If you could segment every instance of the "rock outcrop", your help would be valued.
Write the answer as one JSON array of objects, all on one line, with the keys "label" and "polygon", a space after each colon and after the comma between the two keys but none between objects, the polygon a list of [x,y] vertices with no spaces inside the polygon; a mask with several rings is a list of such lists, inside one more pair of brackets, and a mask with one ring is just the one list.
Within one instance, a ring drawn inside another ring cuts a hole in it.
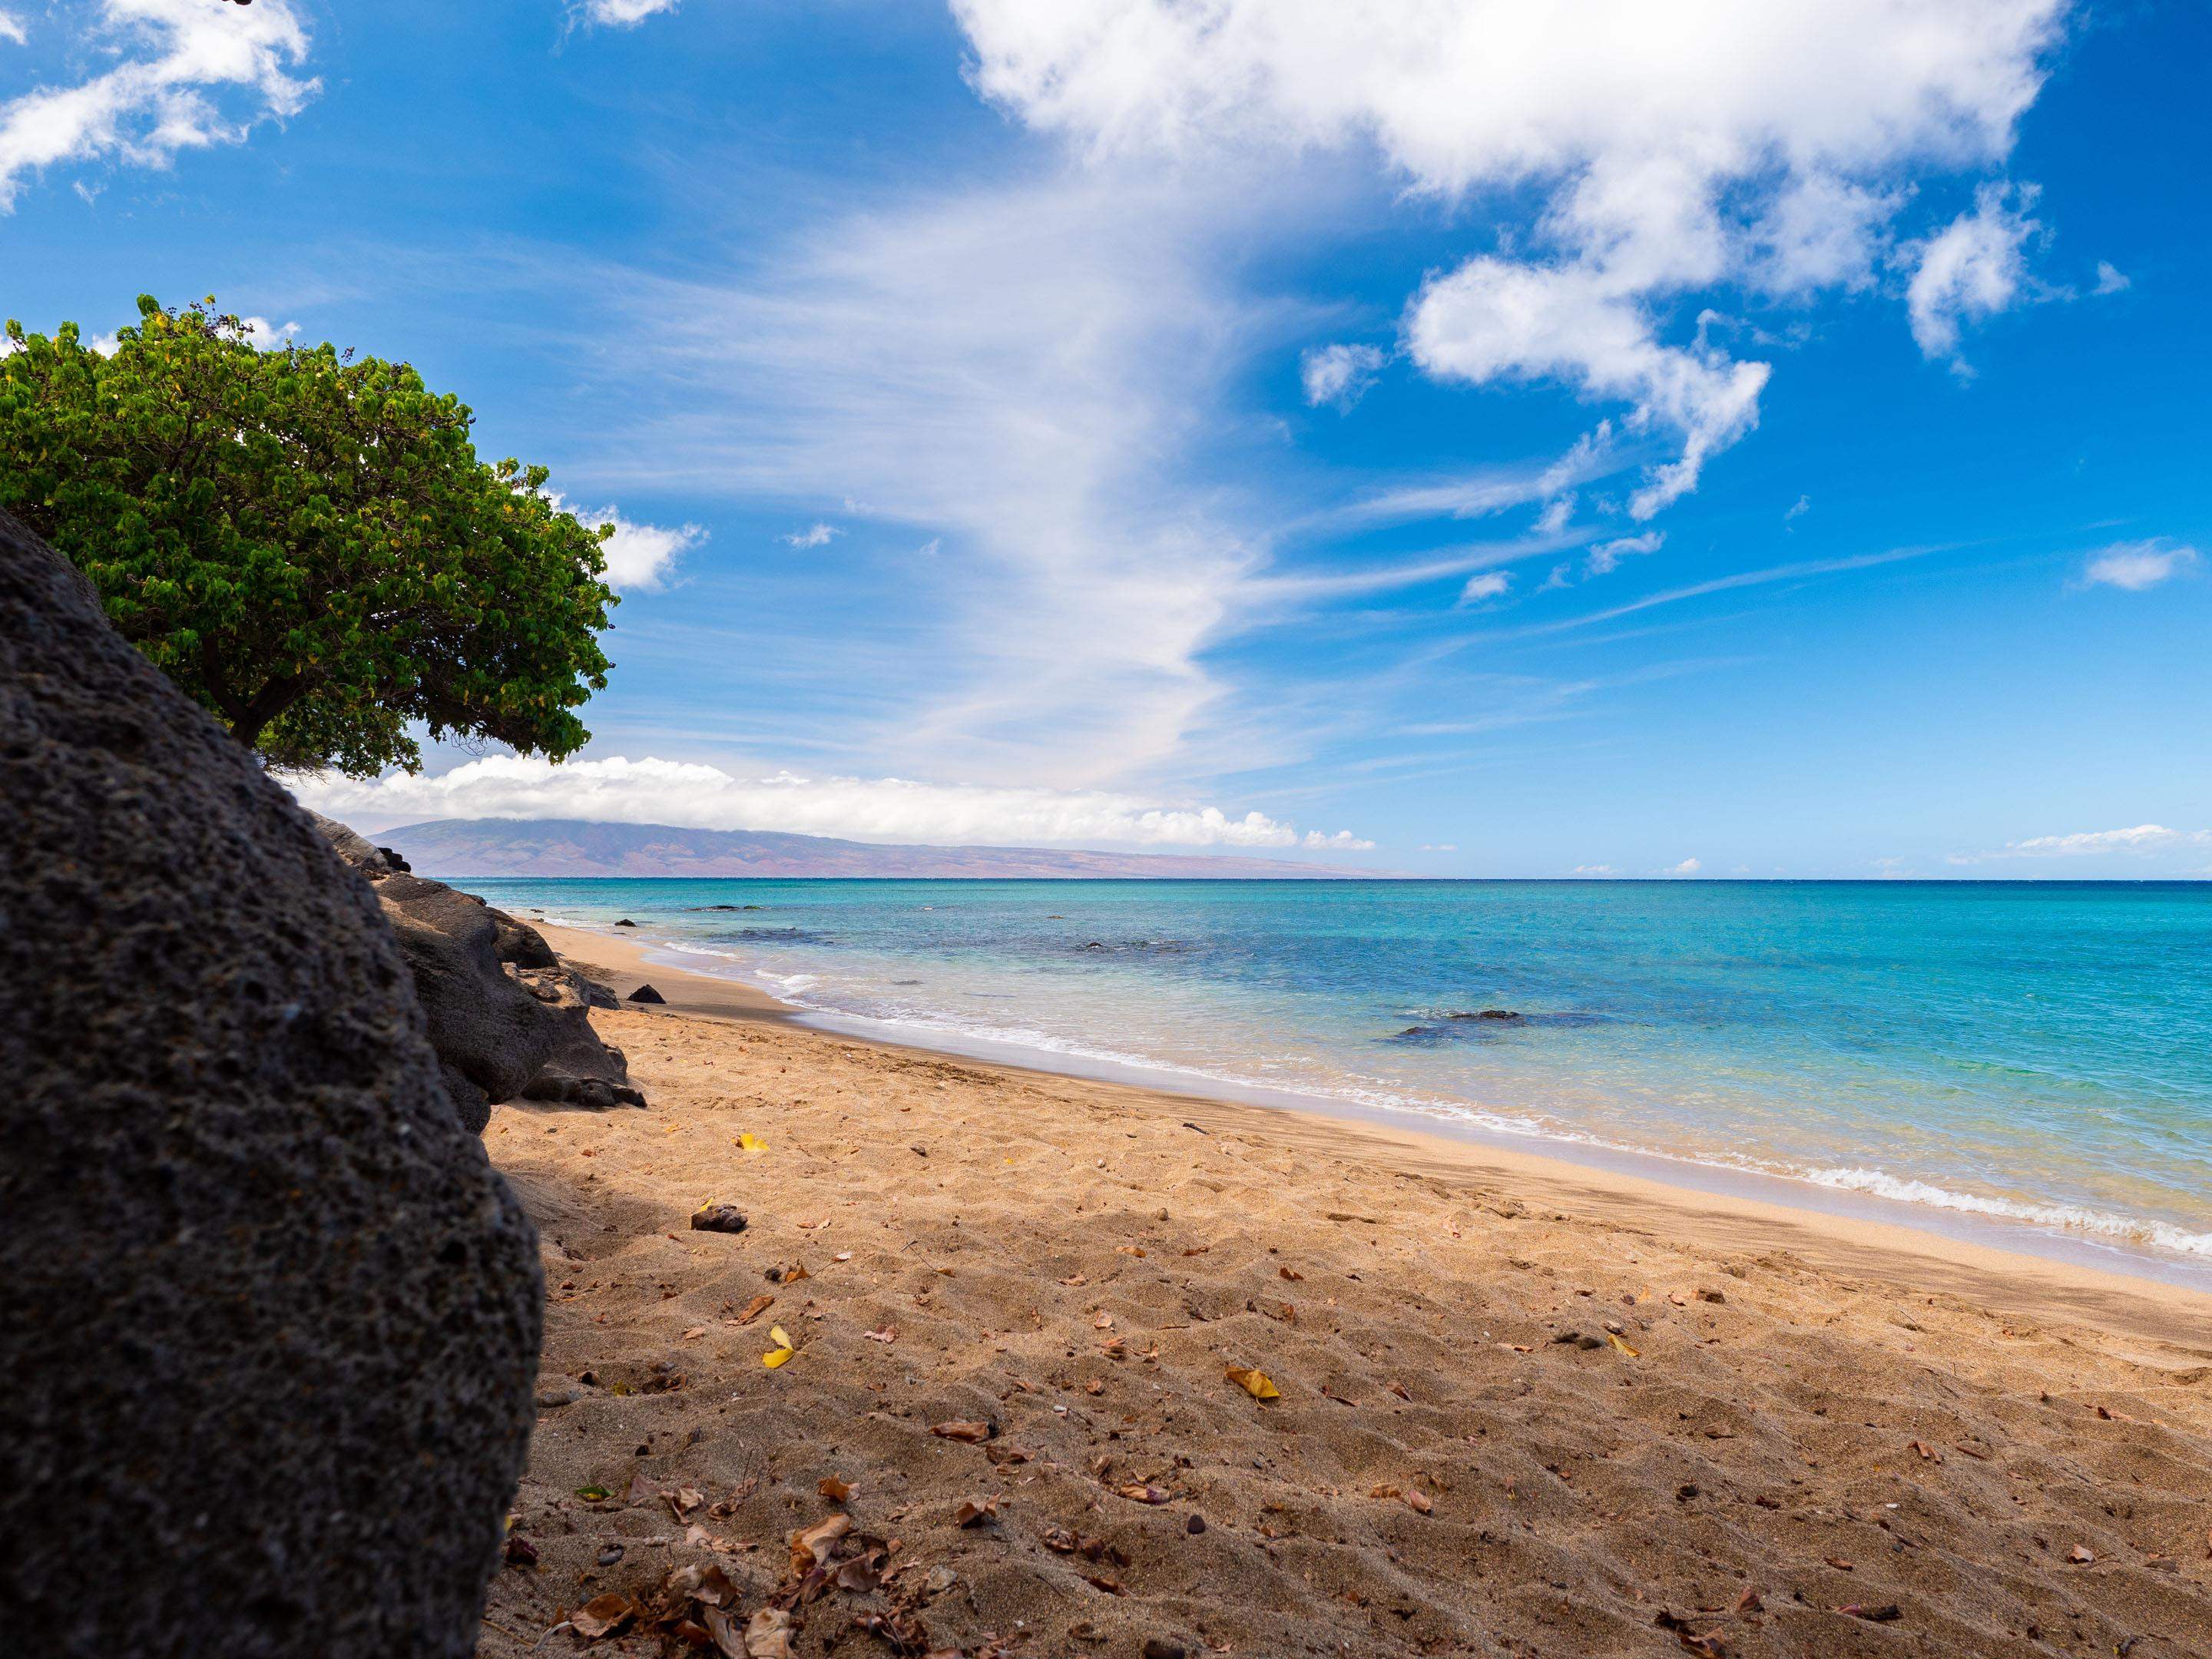
[{"label": "rock outcrop", "polygon": [[140,1651],[222,1659],[458,1659],[471,1653],[531,1428],[543,1293],[533,1230],[478,1143],[455,1119],[407,970],[374,897],[252,757],[108,627],[96,599],[64,561],[0,514],[0,1596],[7,1651],[75,1659]]},{"label": "rock outcrop", "polygon": [[629,1084],[624,1055],[596,1035],[588,1021],[592,987],[564,966],[536,929],[469,894],[395,869],[388,854],[342,823],[310,814],[337,854],[370,881],[405,955],[458,1115],[471,1133],[483,1130],[492,1104],[520,1097],[598,1109],[646,1103],[642,1094]]}]

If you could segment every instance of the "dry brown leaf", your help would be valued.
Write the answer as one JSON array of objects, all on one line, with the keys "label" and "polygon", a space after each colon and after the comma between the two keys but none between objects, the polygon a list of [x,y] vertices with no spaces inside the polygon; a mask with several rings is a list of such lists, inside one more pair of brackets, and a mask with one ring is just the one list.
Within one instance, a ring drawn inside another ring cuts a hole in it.
[{"label": "dry brown leaf", "polygon": [[1101,1330],[1111,1329],[1115,1322],[1111,1315],[1102,1310],[1097,1315],[1092,1322],[1095,1328]]},{"label": "dry brown leaf", "polygon": [[743,1313],[738,1317],[737,1323],[741,1326],[750,1324],[775,1304],[775,1297],[769,1294],[762,1294],[753,1298]]},{"label": "dry brown leaf", "polygon": [[1133,1484],[1116,1488],[1118,1494],[1133,1502],[1152,1505],[1163,1504],[1171,1501],[1170,1494],[1158,1486],[1144,1484]]},{"label": "dry brown leaf", "polygon": [[720,1607],[709,1607],[702,1609],[701,1620],[716,1651],[726,1659],[749,1659],[746,1646],[733,1615]]},{"label": "dry brown leaf", "polygon": [[1187,1248],[1182,1253],[1186,1258],[1208,1253],[1211,1249],[1210,1244]]},{"label": "dry brown leaf", "polygon": [[987,1423],[966,1420],[951,1420],[933,1425],[930,1431],[934,1436],[970,1443],[979,1443],[990,1440],[995,1432],[992,1425]]},{"label": "dry brown leaf", "polygon": [[636,1613],[636,1605],[629,1596],[615,1592],[609,1592],[595,1597],[571,1613],[569,1621],[577,1632],[589,1640],[601,1639],[625,1625]]},{"label": "dry brown leaf", "polygon": [[1910,1448],[1923,1461],[1929,1461],[1941,1465],[1945,1460],[1942,1451],[1918,1439],[1910,1442]]},{"label": "dry brown leaf", "polygon": [[1433,1507],[1432,1501],[1417,1488],[1408,1488],[1405,1499],[1409,1506],[1419,1514],[1425,1515],[1431,1513]]},{"label": "dry brown leaf", "polygon": [[708,1328],[702,1325],[690,1328],[682,1333],[682,1340],[693,1340],[702,1337],[705,1334]]},{"label": "dry brown leaf", "polygon": [[878,1329],[872,1330],[863,1333],[867,1339],[881,1343],[889,1344],[896,1340],[896,1332],[895,1328],[886,1326]]},{"label": "dry brown leaf", "polygon": [[831,1546],[852,1530],[854,1522],[850,1515],[839,1512],[810,1527],[794,1531],[788,1537],[793,1575],[803,1576],[827,1557]]},{"label": "dry brown leaf", "polygon": [[1231,1366],[1225,1369],[1226,1378],[1242,1387],[1255,1400],[1265,1401],[1276,1400],[1281,1397],[1276,1385],[1262,1372],[1256,1370]]},{"label": "dry brown leaf", "polygon": [[1401,1399],[1410,1402],[1413,1397],[1407,1387],[1402,1382],[1394,1381],[1386,1385],[1390,1393]]},{"label": "dry brown leaf", "polygon": [[1287,1281],[1297,1282],[1303,1281],[1304,1274],[1287,1266],[1279,1267],[1279,1276]]},{"label": "dry brown leaf", "polygon": [[791,1617],[788,1612],[779,1608],[764,1607],[755,1613],[748,1622],[744,1635],[744,1647],[750,1659],[793,1659],[791,1644]]},{"label": "dry brown leaf", "polygon": [[956,1514],[956,1523],[962,1528],[971,1527],[996,1518],[998,1506],[995,1500],[977,1501],[970,1498],[963,1502]]},{"label": "dry brown leaf", "polygon": [[1146,1252],[1143,1248],[1126,1245],[1116,1247],[1116,1253],[1139,1258],[1146,1256]]},{"label": "dry brown leaf", "polygon": [[843,1503],[849,1499],[854,1490],[850,1484],[834,1475],[822,1477],[817,1485],[820,1495],[834,1502]]}]

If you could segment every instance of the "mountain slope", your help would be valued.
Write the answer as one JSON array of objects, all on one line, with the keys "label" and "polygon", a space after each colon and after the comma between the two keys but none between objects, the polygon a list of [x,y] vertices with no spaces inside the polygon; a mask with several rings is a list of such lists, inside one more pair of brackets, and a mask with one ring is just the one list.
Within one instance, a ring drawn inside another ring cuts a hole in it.
[{"label": "mountain slope", "polygon": [[1012,848],[878,845],[800,835],[556,820],[438,820],[390,830],[371,838],[399,852],[418,872],[428,876],[889,878],[965,878],[1324,879],[1370,878],[1372,872],[1263,859]]}]

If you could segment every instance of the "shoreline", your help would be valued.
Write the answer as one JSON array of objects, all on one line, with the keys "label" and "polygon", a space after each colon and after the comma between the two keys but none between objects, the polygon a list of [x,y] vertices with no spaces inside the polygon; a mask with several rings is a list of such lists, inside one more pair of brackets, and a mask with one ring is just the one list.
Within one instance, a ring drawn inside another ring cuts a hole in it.
[{"label": "shoreline", "polygon": [[[1797,1201],[1827,1188],[1626,1152],[1600,1163],[1408,1124],[1340,1102],[1222,1087],[1217,1091],[1043,1064],[1047,1053],[982,1054],[862,1030],[876,1023],[801,1010],[745,981],[670,960],[678,948],[603,932],[532,920],[559,954],[601,969],[620,994],[648,980],[666,997],[668,1012],[710,1018],[780,1024],[907,1054],[944,1058],[988,1073],[1076,1084],[1110,1094],[1126,1110],[1177,1113],[1204,1126],[1271,1141],[1313,1157],[1381,1160],[1409,1174],[1504,1182],[1532,1201],[1664,1237],[1686,1226],[1702,1244],[1754,1251],[1779,1251],[1822,1271],[1887,1279],[2036,1316],[2073,1320],[2141,1339],[2170,1340],[2178,1318],[2212,1331],[2212,1272],[2098,1245],[2081,1245],[2023,1223],[1978,1220],[1857,1194],[1832,1193],[1832,1206]],[[1711,1174],[1710,1186],[1674,1176],[1677,1170]],[[2128,1265],[2107,1267],[2082,1255],[2122,1256]],[[1761,1185],[1784,1191],[1772,1198],[1750,1189]],[[1988,1238],[2017,1231],[2033,1238]]]}]

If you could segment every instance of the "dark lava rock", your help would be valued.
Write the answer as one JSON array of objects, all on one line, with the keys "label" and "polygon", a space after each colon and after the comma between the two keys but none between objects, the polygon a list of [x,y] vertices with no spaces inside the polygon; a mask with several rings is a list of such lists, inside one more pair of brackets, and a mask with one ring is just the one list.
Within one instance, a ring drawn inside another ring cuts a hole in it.
[{"label": "dark lava rock", "polygon": [[599,1039],[587,1020],[594,1000],[590,982],[562,965],[543,936],[527,924],[448,885],[395,871],[383,853],[343,824],[317,816],[313,820],[340,856],[370,880],[405,956],[457,1112],[466,1127],[481,1133],[494,1103],[520,1097],[598,1109],[647,1103],[629,1082],[624,1056]]},{"label": "dark lava rock", "polygon": [[612,924],[617,927],[634,928],[638,925],[630,919],[623,918]]},{"label": "dark lava rock", "polygon": [[1475,1012],[1453,1012],[1446,1017],[1453,1020],[1475,1020],[1516,1023],[1522,1022],[1526,1017],[1515,1011],[1492,1008]]},{"label": "dark lava rock", "polygon": [[733,1206],[720,1204],[705,1206],[692,1215],[690,1224],[692,1230],[735,1234],[746,1231],[749,1219]]},{"label": "dark lava rock", "polygon": [[634,1003],[659,1005],[665,1005],[665,998],[647,982],[641,985],[629,993],[627,1000]]},{"label": "dark lava rock", "polygon": [[404,963],[373,894],[250,756],[108,627],[95,597],[64,561],[0,514],[0,1595],[6,1652],[68,1659],[149,1652],[189,1659],[459,1659],[471,1653],[531,1429],[542,1293],[534,1231],[512,1194],[453,1113]]},{"label": "dark lava rock", "polygon": [[381,854],[390,867],[399,873],[411,873],[411,866],[396,849],[386,847],[378,847],[375,850]]}]

